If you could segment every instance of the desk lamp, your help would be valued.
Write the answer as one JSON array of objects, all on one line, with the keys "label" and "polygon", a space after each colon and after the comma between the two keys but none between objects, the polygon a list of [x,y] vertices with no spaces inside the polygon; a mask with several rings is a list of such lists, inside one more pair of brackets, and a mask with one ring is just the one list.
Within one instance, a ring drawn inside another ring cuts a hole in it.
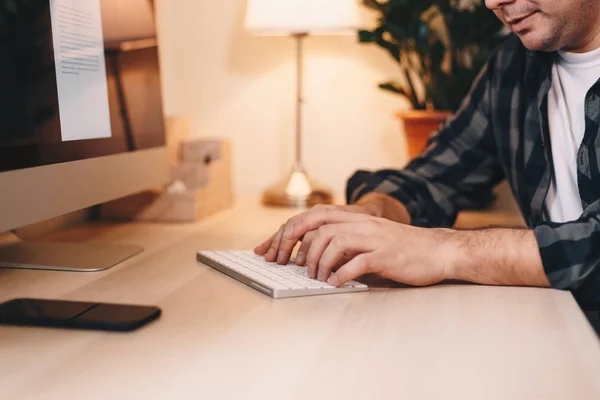
[{"label": "desk lamp", "polygon": [[315,184],[305,171],[302,160],[302,115],[303,93],[303,41],[309,35],[328,35],[353,34],[359,23],[358,9],[355,0],[248,0],[245,25],[248,30],[258,35],[290,35],[295,39],[297,50],[297,72],[296,83],[297,87],[296,108],[295,151],[295,162],[288,176],[279,183],[268,188],[263,195],[263,202],[267,205],[289,207],[309,207],[318,204],[328,204],[333,202],[333,197],[330,191]]}]

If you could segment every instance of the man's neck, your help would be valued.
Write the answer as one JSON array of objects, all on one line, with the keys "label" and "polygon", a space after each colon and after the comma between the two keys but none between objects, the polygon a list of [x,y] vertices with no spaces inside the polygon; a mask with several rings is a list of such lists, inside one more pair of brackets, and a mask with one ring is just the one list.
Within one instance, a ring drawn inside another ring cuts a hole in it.
[{"label": "man's neck", "polygon": [[593,24],[593,28],[590,32],[585,34],[571,45],[565,47],[562,49],[569,52],[578,53],[586,53],[600,48],[600,18],[597,23]]}]

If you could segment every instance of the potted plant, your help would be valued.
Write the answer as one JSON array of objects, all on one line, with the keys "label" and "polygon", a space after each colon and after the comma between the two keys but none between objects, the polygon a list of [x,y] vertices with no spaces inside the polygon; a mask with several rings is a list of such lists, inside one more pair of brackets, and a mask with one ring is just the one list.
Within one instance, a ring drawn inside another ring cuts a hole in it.
[{"label": "potted plant", "polygon": [[424,149],[431,134],[457,109],[493,50],[504,37],[503,25],[495,15],[485,7],[482,0],[362,0],[364,5],[378,14],[377,24],[373,30],[359,30],[360,43],[373,43],[386,50],[400,66],[401,83],[391,81],[379,84],[379,88],[408,98],[414,109],[396,114],[404,124],[411,159]]}]

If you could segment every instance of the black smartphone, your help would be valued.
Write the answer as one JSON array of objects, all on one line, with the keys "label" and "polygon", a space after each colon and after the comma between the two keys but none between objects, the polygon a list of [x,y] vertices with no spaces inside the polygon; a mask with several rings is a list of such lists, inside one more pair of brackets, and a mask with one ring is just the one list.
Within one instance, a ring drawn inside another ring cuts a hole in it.
[{"label": "black smartphone", "polygon": [[132,331],[160,317],[161,311],[158,307],[104,303],[54,300],[19,298],[0,304],[0,324],[9,325],[18,325],[52,327],[117,331]]}]

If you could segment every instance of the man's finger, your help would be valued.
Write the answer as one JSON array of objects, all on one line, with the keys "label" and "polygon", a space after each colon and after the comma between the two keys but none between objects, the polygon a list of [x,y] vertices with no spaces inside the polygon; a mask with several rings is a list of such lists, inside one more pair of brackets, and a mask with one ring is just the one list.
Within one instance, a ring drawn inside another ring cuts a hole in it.
[{"label": "man's finger", "polygon": [[282,225],[275,235],[274,236],[268,249],[265,255],[265,260],[269,262],[273,262],[276,261],[280,242],[284,231],[285,225]]},{"label": "man's finger", "polygon": [[283,237],[278,245],[279,250],[283,258],[291,255],[293,249],[296,245],[299,239],[308,232],[313,231],[326,224],[368,221],[371,217],[367,215],[337,210],[333,208],[319,208],[296,216],[290,219],[286,225]]},{"label": "man's finger", "polygon": [[335,273],[331,275],[327,281],[330,285],[338,287],[349,281],[354,280],[367,273],[372,269],[372,253],[362,253],[354,258],[344,265],[339,268]]},{"label": "man's finger", "polygon": [[306,215],[316,212],[320,212],[324,208],[316,208],[312,210],[292,217],[284,226],[283,234],[279,243],[278,248],[277,262],[280,264],[285,264],[290,258],[294,248],[303,238],[309,231],[301,232],[293,238],[285,238],[285,232],[289,230],[290,225],[297,223],[294,221],[305,218]]},{"label": "man's finger", "polygon": [[283,239],[297,241],[301,236],[310,231],[316,230],[321,226],[327,224],[346,223],[367,221],[373,217],[363,214],[328,208],[322,208],[315,211],[300,214],[290,219],[286,225]]},{"label": "man's finger", "polygon": [[[313,279],[319,278],[318,271],[319,263],[323,253],[335,236],[342,235],[359,234],[367,229],[366,225],[363,223],[338,223],[340,224],[324,225],[318,229],[307,254],[306,264],[308,276]],[[325,276],[322,280],[326,280]]]},{"label": "man's finger", "polygon": [[306,261],[306,256],[310,248],[313,239],[316,233],[314,230],[305,234],[301,241],[301,244],[299,248],[298,252],[296,256],[296,262],[295,260],[296,265],[301,266],[305,265]]},{"label": "man's finger", "polygon": [[315,234],[310,247],[306,256],[307,276],[312,279],[316,279],[317,277],[318,262],[321,255],[335,235],[339,230],[333,225],[324,225],[317,230]]},{"label": "man's finger", "polygon": [[360,254],[372,252],[376,250],[379,242],[377,238],[359,234],[355,235],[341,234],[334,237],[324,251],[318,263],[318,269],[317,280],[326,281],[330,276],[334,268],[340,265],[341,262],[347,260],[347,262]]},{"label": "man's finger", "polygon": [[254,249],[255,254],[259,255],[260,256],[264,256],[268,250],[276,234],[276,233],[272,235],[266,240]]}]

